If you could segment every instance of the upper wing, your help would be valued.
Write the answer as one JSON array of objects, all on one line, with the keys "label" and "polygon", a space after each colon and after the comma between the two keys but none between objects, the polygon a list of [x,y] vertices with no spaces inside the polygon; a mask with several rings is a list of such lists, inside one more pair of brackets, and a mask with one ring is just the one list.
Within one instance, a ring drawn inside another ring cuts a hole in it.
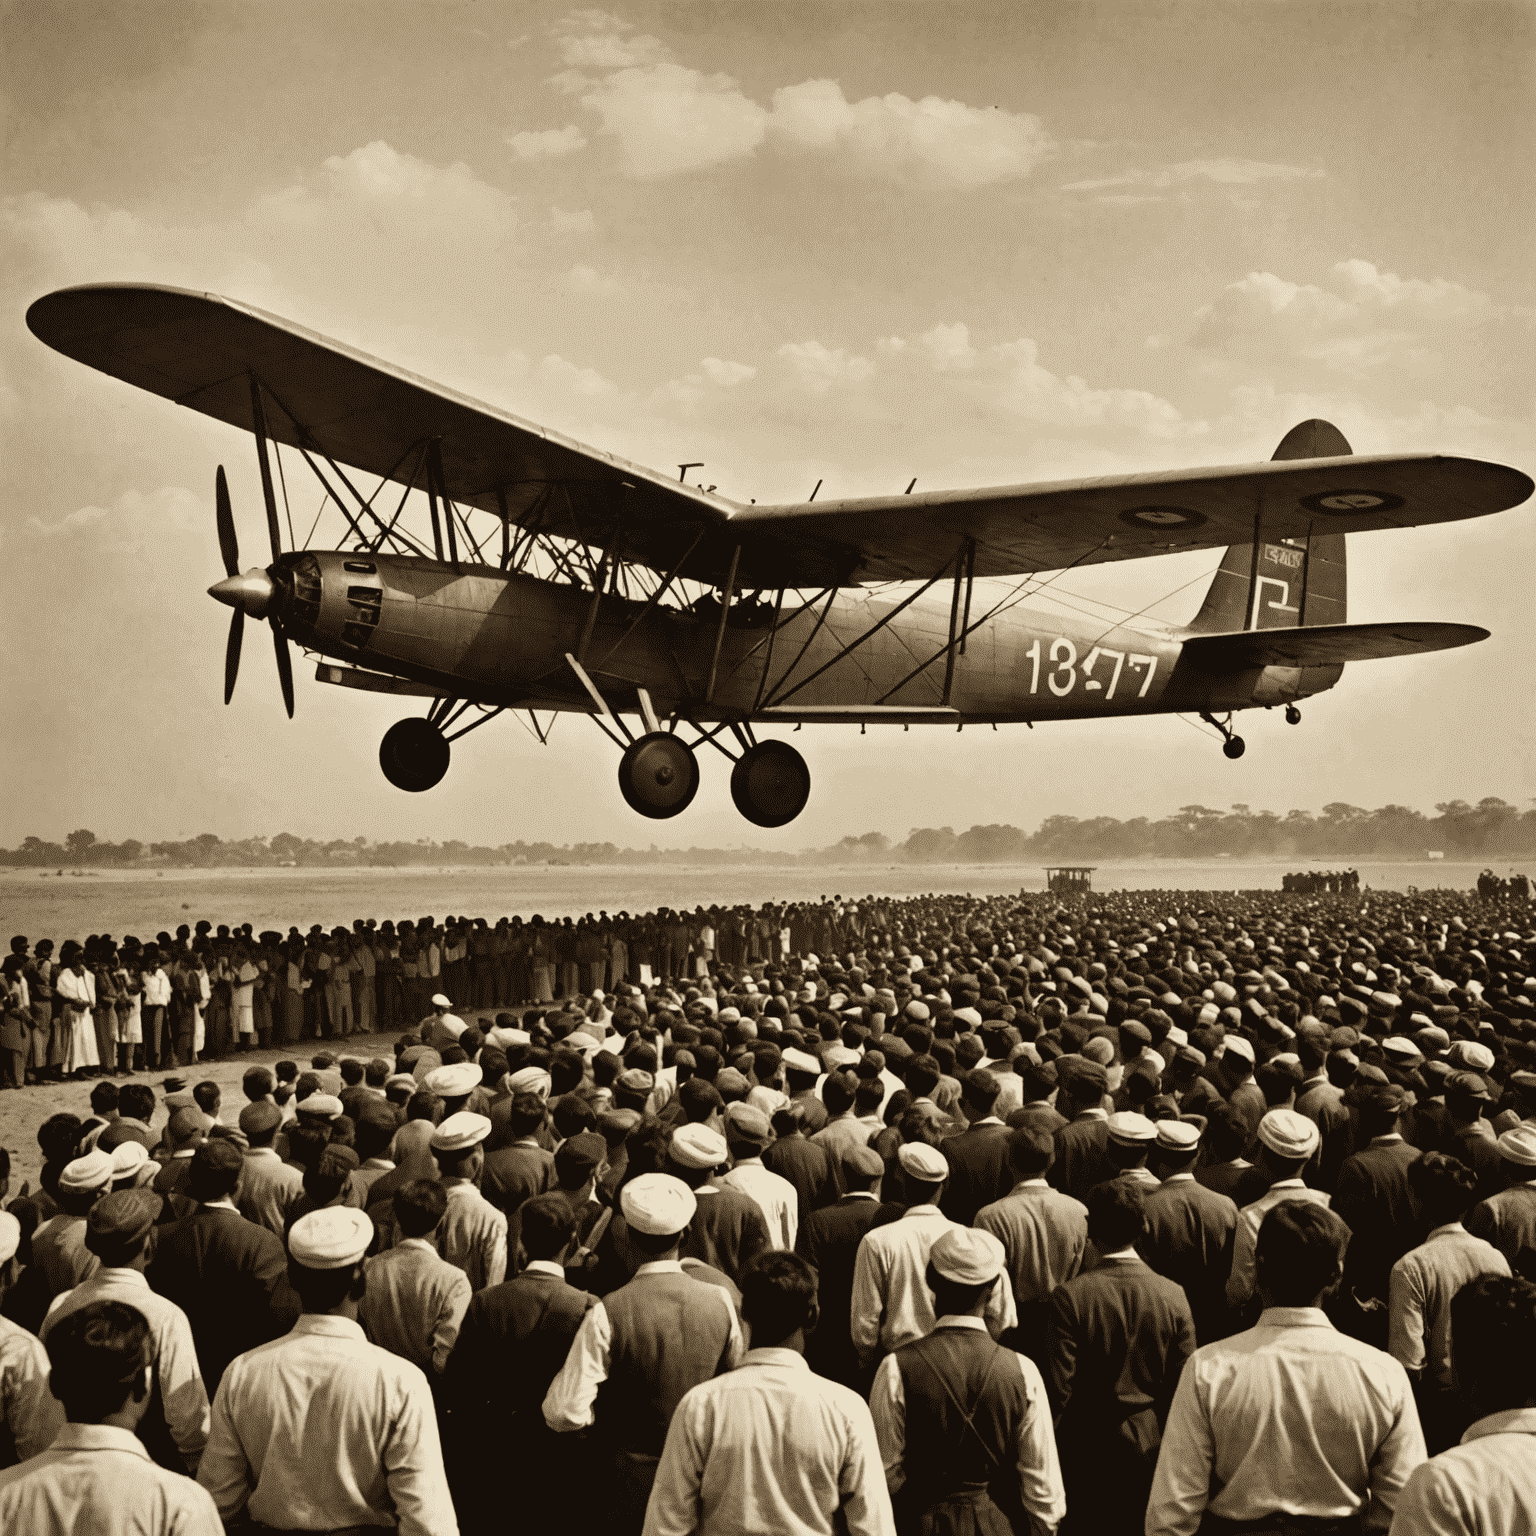
[{"label": "upper wing", "polygon": [[366,472],[407,482],[417,467],[415,449],[439,440],[446,486],[455,501],[495,513],[504,498],[512,520],[620,553],[623,558],[721,583],[739,544],[739,581],[746,588],[928,579],[974,543],[974,575],[1003,576],[1200,549],[1326,532],[1363,531],[1462,519],[1513,507],[1532,494],[1532,480],[1518,470],[1474,460],[1428,455],[1325,458],[1017,486],[781,506],[742,506],[576,442],[261,311],[214,295],[141,285],[101,285],[61,290],[35,301],[26,318],[38,338],[72,358],[246,430],[253,427],[249,381],[254,374],[281,409],[267,409],[268,429],[280,442],[310,446]]},{"label": "upper wing", "polygon": [[1190,637],[1184,641],[1183,657],[1206,672],[1233,672],[1269,666],[1290,667],[1317,667],[1420,654],[1468,645],[1489,638],[1489,631],[1472,625],[1425,622],[1309,626]]}]

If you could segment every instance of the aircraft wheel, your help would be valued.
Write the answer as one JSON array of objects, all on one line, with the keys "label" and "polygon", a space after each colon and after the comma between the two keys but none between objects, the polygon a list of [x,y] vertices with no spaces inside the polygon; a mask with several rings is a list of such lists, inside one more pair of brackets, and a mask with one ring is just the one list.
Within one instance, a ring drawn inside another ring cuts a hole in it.
[{"label": "aircraft wheel", "polygon": [[1223,752],[1228,759],[1235,760],[1243,756],[1245,749],[1245,743],[1242,737],[1232,736],[1223,745]]},{"label": "aircraft wheel", "polygon": [[1301,721],[1301,715],[1299,709],[1292,705],[1288,705],[1285,711],[1285,720],[1288,725],[1298,725]]},{"label": "aircraft wheel", "polygon": [[450,758],[450,746],[436,725],[421,717],[412,717],[396,723],[384,734],[379,751],[380,766],[387,780],[396,787],[408,792],[417,793],[431,789],[441,781],[448,769]]},{"label": "aircraft wheel", "polygon": [[811,784],[808,768],[801,754],[788,743],[769,739],[746,751],[732,769],[731,794],[736,807],[745,818],[760,827],[771,828],[783,826],[797,817],[808,802]]},{"label": "aircraft wheel", "polygon": [[619,766],[619,785],[626,803],[641,815],[654,819],[666,819],[681,813],[692,802],[699,785],[699,769],[695,753],[686,744],[668,732],[656,732],[639,737],[626,750]]}]

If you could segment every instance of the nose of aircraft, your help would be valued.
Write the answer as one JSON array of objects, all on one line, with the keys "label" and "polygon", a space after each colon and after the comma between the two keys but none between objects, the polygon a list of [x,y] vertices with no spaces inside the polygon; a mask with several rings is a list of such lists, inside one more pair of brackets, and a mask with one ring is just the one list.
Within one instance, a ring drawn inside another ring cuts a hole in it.
[{"label": "nose of aircraft", "polygon": [[207,590],[209,594],[222,603],[242,611],[251,618],[260,619],[266,616],[271,605],[275,586],[268,572],[257,567],[242,574],[228,577],[216,583]]}]

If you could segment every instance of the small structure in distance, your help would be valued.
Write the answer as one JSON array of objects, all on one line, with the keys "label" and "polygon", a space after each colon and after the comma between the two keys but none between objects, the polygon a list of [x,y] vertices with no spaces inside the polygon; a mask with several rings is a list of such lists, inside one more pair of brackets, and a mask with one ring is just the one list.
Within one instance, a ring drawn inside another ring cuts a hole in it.
[{"label": "small structure in distance", "polygon": [[1050,893],[1065,895],[1079,895],[1091,892],[1091,876],[1097,867],[1046,867],[1047,888]]}]

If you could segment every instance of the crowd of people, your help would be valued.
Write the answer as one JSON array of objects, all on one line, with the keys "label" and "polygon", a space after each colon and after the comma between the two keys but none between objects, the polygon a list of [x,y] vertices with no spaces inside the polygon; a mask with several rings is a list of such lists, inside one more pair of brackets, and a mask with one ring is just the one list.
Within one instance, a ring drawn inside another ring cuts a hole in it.
[{"label": "crowd of people", "polygon": [[1511,900],[1521,902],[1529,900],[1531,889],[1530,880],[1524,873],[1512,870],[1507,878],[1497,877],[1491,868],[1486,868],[1478,874],[1476,885],[1478,895],[1481,900],[1498,902]]},{"label": "crowd of people", "polygon": [[[200,925],[145,945],[100,936],[59,953],[17,938],[5,967],[25,1075],[71,1072],[75,1035],[110,1014],[117,1069],[188,1062],[228,1044],[314,1038],[294,1059],[246,1064],[238,1106],[183,1069],[155,1084],[102,1075],[36,1128],[44,1171],[0,1209],[0,1529],[33,1532],[488,1532],[525,1519],[610,1536],[695,1533],[1269,1536],[1536,1532],[1536,919],[1527,902],[1436,892],[1330,896],[1141,892],[1073,898],[945,896],[552,924],[395,922],[290,938]],[[139,1039],[119,1037],[121,974],[138,975]],[[378,1055],[350,1055],[343,1041],[386,1022],[394,1038]],[[257,1012],[258,981],[299,995],[296,1013]]]},{"label": "crowd of people", "polygon": [[1282,876],[1282,891],[1293,894],[1311,895],[1334,894],[1354,894],[1360,891],[1360,878],[1357,870],[1351,869],[1347,871],[1307,871],[1287,873]]}]

